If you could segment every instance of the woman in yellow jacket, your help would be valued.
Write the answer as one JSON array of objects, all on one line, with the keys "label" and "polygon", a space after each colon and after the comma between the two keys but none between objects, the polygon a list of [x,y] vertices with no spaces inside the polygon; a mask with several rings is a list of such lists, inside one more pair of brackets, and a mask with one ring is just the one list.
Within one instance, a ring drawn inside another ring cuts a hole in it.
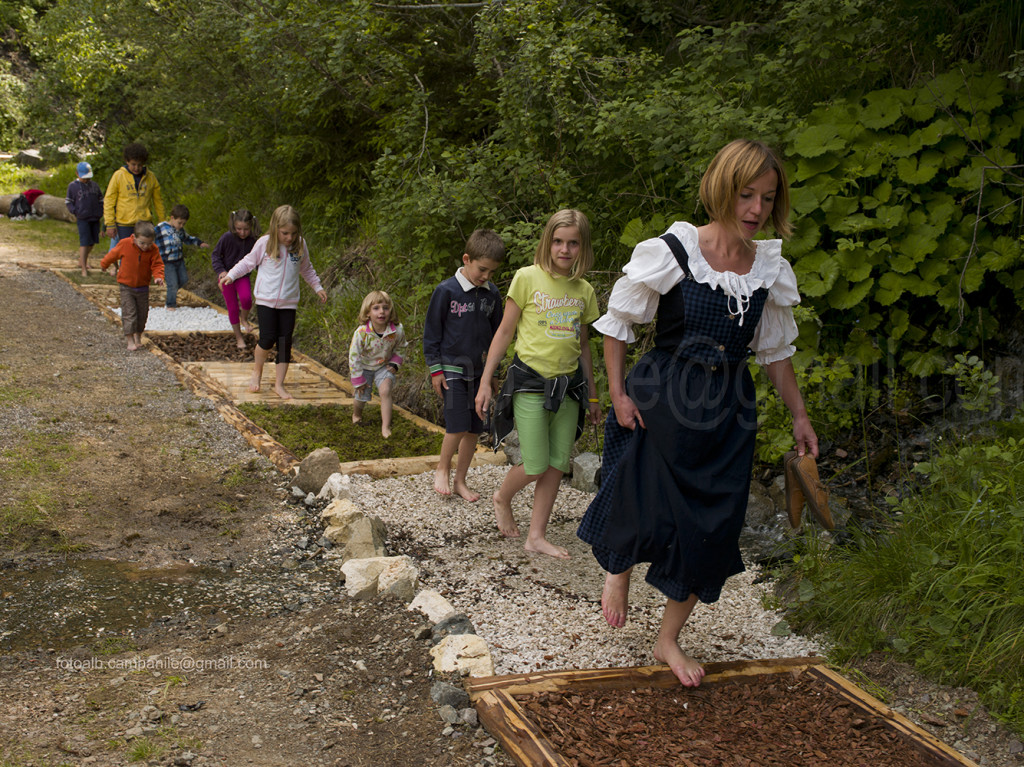
[{"label": "woman in yellow jacket", "polygon": [[[165,213],[159,183],[153,173],[146,168],[149,153],[143,144],[130,142],[124,149],[125,165],[117,170],[110,179],[104,198],[104,217],[106,228],[105,236],[112,238],[112,247],[119,240],[132,235],[134,224],[138,221],[164,221]],[[155,219],[150,211],[155,207]]]}]

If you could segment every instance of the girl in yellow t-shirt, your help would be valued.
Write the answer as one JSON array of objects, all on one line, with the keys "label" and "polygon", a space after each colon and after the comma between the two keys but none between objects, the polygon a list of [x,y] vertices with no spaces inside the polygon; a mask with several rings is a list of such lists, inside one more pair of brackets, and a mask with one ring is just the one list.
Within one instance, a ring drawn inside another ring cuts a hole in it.
[{"label": "girl in yellow t-shirt", "polygon": [[477,412],[484,419],[489,404],[492,378],[514,336],[516,355],[494,407],[491,430],[495,433],[495,449],[511,429],[513,417],[519,435],[523,464],[513,467],[492,497],[499,531],[508,538],[521,535],[512,512],[511,501],[518,491],[536,480],[532,517],[524,549],[560,558],[570,558],[567,550],[546,540],[546,529],[563,474],[569,469],[570,451],[588,413],[593,424],[601,421],[586,327],[600,316],[595,291],[583,277],[593,263],[589,221],[582,212],[565,208],[548,220],[536,251],[533,265],[516,271],[509,289],[503,319],[491,343],[475,403]]}]

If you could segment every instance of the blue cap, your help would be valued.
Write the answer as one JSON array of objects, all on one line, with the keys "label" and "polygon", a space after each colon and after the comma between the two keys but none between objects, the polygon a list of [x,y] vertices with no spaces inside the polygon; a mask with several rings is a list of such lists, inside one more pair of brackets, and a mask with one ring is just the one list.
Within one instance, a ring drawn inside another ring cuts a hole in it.
[{"label": "blue cap", "polygon": [[91,167],[89,163],[84,161],[77,164],[77,173],[78,177],[83,178],[93,178],[93,172]]}]

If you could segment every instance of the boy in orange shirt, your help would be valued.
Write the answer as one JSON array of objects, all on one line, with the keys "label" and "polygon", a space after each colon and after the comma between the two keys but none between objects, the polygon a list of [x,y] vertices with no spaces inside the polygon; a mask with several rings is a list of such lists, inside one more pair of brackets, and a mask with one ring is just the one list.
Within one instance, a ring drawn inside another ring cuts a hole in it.
[{"label": "boy in orange shirt", "polygon": [[126,337],[128,351],[134,351],[141,347],[141,337],[145,328],[149,307],[149,284],[151,280],[156,284],[163,284],[164,268],[158,249],[154,246],[155,228],[150,221],[137,221],[134,226],[134,233],[130,238],[120,240],[101,260],[101,268],[106,270],[116,262],[121,262],[115,276],[120,287],[123,332]]}]

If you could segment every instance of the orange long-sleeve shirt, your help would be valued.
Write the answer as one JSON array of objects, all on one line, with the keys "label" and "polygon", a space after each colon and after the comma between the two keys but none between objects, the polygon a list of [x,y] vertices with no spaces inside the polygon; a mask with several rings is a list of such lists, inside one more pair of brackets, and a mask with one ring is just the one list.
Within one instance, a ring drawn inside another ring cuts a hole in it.
[{"label": "orange long-sleeve shirt", "polygon": [[136,244],[134,234],[129,238],[120,240],[115,247],[102,258],[100,265],[102,269],[106,269],[112,264],[119,261],[120,265],[117,274],[117,282],[126,286],[134,288],[148,286],[151,280],[155,278],[164,279],[164,267],[157,248],[154,243],[147,251],[140,250]]}]

